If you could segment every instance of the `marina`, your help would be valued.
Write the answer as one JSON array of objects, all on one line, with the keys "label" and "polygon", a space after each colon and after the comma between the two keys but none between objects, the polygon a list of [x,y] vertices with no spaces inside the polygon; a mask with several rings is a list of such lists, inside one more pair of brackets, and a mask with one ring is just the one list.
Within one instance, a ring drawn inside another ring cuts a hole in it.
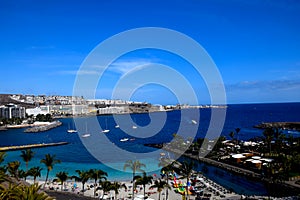
[{"label": "marina", "polygon": [[[157,148],[145,146],[143,144],[151,144],[168,143],[178,129],[180,122],[180,110],[167,112],[167,119],[164,128],[158,133],[151,137],[143,138],[144,134],[143,128],[138,128],[135,135],[131,135],[123,131],[123,127],[132,130],[132,125],[129,123],[125,124],[117,123],[113,119],[113,115],[100,116],[96,116],[102,127],[106,127],[106,117],[107,119],[107,128],[111,132],[108,134],[99,134],[99,130],[90,125],[89,117],[81,117],[82,122],[76,125],[77,134],[71,134],[66,131],[73,122],[72,118],[61,118],[62,125],[48,131],[37,134],[24,134],[24,129],[11,129],[1,132],[0,137],[3,146],[20,145],[44,143],[52,143],[56,141],[65,141],[69,143],[66,149],[64,145],[47,148],[36,148],[36,153],[29,165],[34,166],[39,165],[41,158],[48,153],[54,154],[63,162],[57,165],[49,175],[53,179],[56,173],[66,169],[70,176],[75,175],[75,170],[87,170],[91,168],[98,168],[107,172],[110,180],[127,181],[131,179],[131,174],[111,168],[107,166],[113,164],[122,168],[127,158],[120,154],[112,153],[114,146],[120,148],[126,151],[133,152],[144,155],[143,152],[155,152]],[[256,104],[254,105],[236,105],[228,106],[227,113],[228,119],[225,124],[223,130],[222,135],[230,139],[229,133],[237,127],[241,127],[241,132],[238,139],[246,141],[254,137],[262,136],[263,130],[255,128],[252,126],[263,121],[276,121],[278,115],[283,116],[288,121],[300,121],[299,116],[290,112],[289,107],[295,111],[300,110],[300,104],[286,104],[286,106],[274,104],[262,105]],[[202,171],[203,163],[207,164],[208,174],[203,174],[218,184],[230,189],[238,194],[257,195],[267,195],[267,189],[265,185],[261,183],[259,175],[253,173],[253,178],[248,180],[243,174],[248,171],[207,159],[199,160],[200,167],[196,170]],[[209,124],[205,119],[209,118],[209,109],[199,109],[201,112],[201,118],[196,120],[193,115],[187,117],[182,123],[185,132],[180,134],[186,138],[189,136],[189,128],[197,126],[190,121],[195,120],[200,125],[198,129],[196,138],[204,137],[204,133]],[[112,143],[104,144],[100,140],[96,143],[100,153],[103,162],[98,161],[87,151],[87,147],[82,144],[93,137],[95,142],[97,138],[105,137]],[[146,164],[149,174],[160,174],[158,164],[159,152],[156,157],[145,157],[139,160]],[[148,114],[134,114],[134,122],[140,127],[146,126],[150,121]],[[6,162],[8,162],[20,159],[20,152],[16,151],[7,152]],[[46,174],[44,170],[39,180],[44,180]],[[90,134],[86,138],[82,137],[83,134]],[[115,128],[116,124],[120,124],[120,128]],[[252,177],[251,171],[248,177]],[[270,111],[275,114],[269,115]],[[248,113],[247,117],[243,113]],[[255,111],[252,107],[256,107]],[[214,173],[216,171],[221,173]]]}]

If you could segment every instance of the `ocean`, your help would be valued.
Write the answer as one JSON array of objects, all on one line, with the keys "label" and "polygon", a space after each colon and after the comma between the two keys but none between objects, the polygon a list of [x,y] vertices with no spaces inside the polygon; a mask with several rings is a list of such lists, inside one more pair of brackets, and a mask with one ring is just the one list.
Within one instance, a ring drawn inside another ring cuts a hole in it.
[{"label": "ocean", "polygon": [[[70,143],[68,145],[34,149],[35,154],[33,158],[29,163],[29,167],[38,166],[43,166],[41,181],[46,175],[46,169],[39,161],[48,153],[55,154],[57,159],[63,161],[59,164],[56,164],[50,174],[50,178],[54,178],[56,173],[60,171],[67,171],[70,175],[74,175],[76,170],[101,169],[107,172],[109,180],[131,180],[131,175],[130,171],[123,172],[124,162],[129,159],[137,159],[146,165],[147,174],[159,174],[158,161],[160,153],[156,149],[144,146],[144,144],[151,143],[155,143],[170,142],[173,137],[172,135],[179,132],[185,138],[192,137],[193,139],[205,136],[210,123],[211,113],[211,109],[193,109],[189,110],[185,110],[183,115],[181,110],[177,110],[161,113],[143,114],[118,115],[117,122],[112,115],[105,115],[93,117],[67,118],[58,119],[64,124],[54,129],[45,132],[35,133],[24,133],[24,129],[12,129],[0,132],[0,146],[20,145],[25,144],[57,142],[65,141]],[[300,103],[277,103],[275,104],[246,104],[228,105],[226,112],[226,118],[221,134],[229,139],[229,133],[236,128],[241,128],[239,136],[239,140],[248,140],[252,138],[262,136],[262,130],[252,127],[263,122],[287,122],[300,121]],[[236,192],[240,194],[255,195],[263,195],[267,194],[265,186],[261,183],[253,182],[242,177],[237,177],[219,169],[209,166],[209,172],[207,176],[218,183],[228,188],[232,188]],[[20,156],[20,151],[7,152],[6,162],[17,160],[22,162],[22,168],[25,169],[25,165]],[[109,129],[110,133],[104,133],[94,124],[95,120],[100,123],[102,129]],[[67,128],[76,126],[79,131],[78,133],[67,133]],[[291,134],[295,137],[299,137],[300,133],[296,131],[289,132],[285,130],[285,134]],[[91,136],[86,138],[79,137],[86,132],[90,132]],[[124,142],[119,141],[125,138],[129,140]],[[132,127],[136,122],[137,128]],[[197,124],[194,124],[192,120],[196,120]],[[132,121],[127,121],[129,116]],[[200,118],[195,117],[199,114]],[[118,124],[120,128],[115,127]],[[201,169],[201,163],[198,168]]]}]

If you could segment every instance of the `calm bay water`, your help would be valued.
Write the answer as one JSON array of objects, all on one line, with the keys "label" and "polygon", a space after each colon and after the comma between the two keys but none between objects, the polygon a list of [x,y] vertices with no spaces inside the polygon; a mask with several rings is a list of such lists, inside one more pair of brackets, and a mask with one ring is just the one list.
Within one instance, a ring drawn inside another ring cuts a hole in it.
[{"label": "calm bay water", "polygon": [[[101,163],[91,155],[82,143],[82,138],[78,137],[80,133],[70,134],[65,131],[70,127],[74,126],[72,118],[59,119],[64,125],[46,132],[28,134],[23,132],[25,129],[13,129],[0,132],[0,145],[3,146],[40,143],[67,141],[69,144],[65,146],[50,147],[38,149],[34,149],[35,154],[33,160],[29,163],[29,167],[36,166],[41,166],[40,161],[46,153],[55,154],[63,163],[55,165],[54,169],[49,173],[52,178],[59,171],[68,171],[69,175],[73,175],[77,169],[84,170],[95,168],[99,168],[108,172],[110,180],[131,180],[131,173],[113,169]],[[172,134],[177,132],[180,125],[181,111],[175,111],[167,112],[167,121],[159,133],[150,137],[142,138],[149,133],[139,131],[139,128],[131,130],[136,132],[133,136],[129,136],[120,128],[115,128],[116,123],[111,115],[97,117],[102,127],[110,129],[110,132],[105,135],[111,143],[108,145],[100,142],[97,146],[97,150],[102,153],[105,163],[110,162],[111,165],[121,169],[123,168],[125,158],[120,155],[113,152],[111,144],[127,151],[139,153],[142,152],[155,152],[156,149],[144,146],[145,143],[154,143],[169,142],[172,138]],[[262,130],[253,128],[254,125],[264,122],[289,121],[300,121],[300,103],[282,103],[278,104],[260,104],[228,105],[226,119],[222,134],[229,138],[229,133],[236,128],[242,128],[238,139],[245,140],[262,135]],[[237,193],[265,195],[267,191],[262,184],[249,181],[241,177],[236,177],[219,169],[220,173],[213,173],[217,169],[213,167],[209,167],[209,172],[207,176],[217,182],[229,188],[233,188]],[[211,109],[199,109],[200,116],[199,125],[196,137],[204,137],[210,122]],[[183,116],[181,125],[184,129],[183,134],[186,138],[189,136],[195,126],[191,122],[194,118],[194,110]],[[153,174],[159,174],[157,167],[159,153],[156,157],[141,157],[140,160],[147,165],[147,169],[154,169]],[[148,114],[132,114],[131,119],[140,126],[145,126],[152,122]],[[82,127],[76,127],[84,132],[86,128],[92,134],[102,134],[89,125],[89,117],[80,118],[80,120],[86,121]],[[20,155],[20,151],[8,152],[5,162],[16,160],[21,160]],[[120,142],[121,139],[126,137],[135,139],[135,140],[124,142]],[[291,132],[296,137],[300,137],[300,132]],[[46,174],[45,168],[42,172],[42,180]],[[159,117],[160,113],[154,113],[152,117]],[[23,161],[21,166],[25,168]],[[132,126],[128,123],[128,127]]]}]

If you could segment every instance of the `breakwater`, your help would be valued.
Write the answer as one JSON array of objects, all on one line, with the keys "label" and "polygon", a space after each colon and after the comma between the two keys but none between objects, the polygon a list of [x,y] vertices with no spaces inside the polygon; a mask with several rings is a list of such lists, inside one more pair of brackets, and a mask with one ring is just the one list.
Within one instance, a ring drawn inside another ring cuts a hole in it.
[{"label": "breakwater", "polygon": [[38,126],[31,127],[24,130],[26,131],[23,132],[30,133],[34,133],[38,132],[47,131],[51,129],[55,128],[62,125],[62,122],[58,121],[54,121],[47,124]]},{"label": "breakwater", "polygon": [[172,148],[171,148],[166,145],[163,146],[163,144],[146,144],[146,146],[149,146],[157,148],[164,148],[164,150],[177,154],[181,154],[184,156],[189,158],[195,160],[214,166],[219,168],[226,169],[224,170],[234,173],[232,174],[236,174],[249,177],[250,178],[256,180],[261,180],[262,178],[261,174],[259,174],[250,170],[249,170],[221,162],[209,158],[201,157],[197,156],[199,155],[193,155],[188,153],[184,153],[182,154],[182,151]]},{"label": "breakwater", "polygon": [[55,143],[49,143],[33,144],[24,145],[12,146],[0,147],[0,152],[3,151],[13,151],[27,149],[36,148],[40,148],[54,146],[66,145],[69,143],[67,142],[59,142]]},{"label": "breakwater", "polygon": [[289,181],[285,181],[278,183],[273,183],[272,180],[262,176],[262,175],[252,171],[222,162],[217,161],[209,158],[200,157],[197,155],[193,155],[189,153],[183,153],[182,155],[182,151],[172,148],[171,149],[168,145],[160,144],[143,144],[146,146],[163,149],[170,152],[171,153],[178,154],[186,157],[190,159],[196,160],[203,163],[219,168],[232,173],[233,174],[245,177],[247,177],[247,179],[263,183],[268,186],[273,187],[273,191],[268,191],[270,192],[275,196],[287,196],[296,195],[300,194],[300,186],[296,184]]},{"label": "breakwater", "polygon": [[263,123],[253,126],[256,128],[262,129],[271,128],[277,128],[291,130],[295,130],[300,131],[300,122],[266,122],[268,123]]},{"label": "breakwater", "polygon": [[0,126],[0,131],[4,131],[8,129],[7,128],[2,126]]}]

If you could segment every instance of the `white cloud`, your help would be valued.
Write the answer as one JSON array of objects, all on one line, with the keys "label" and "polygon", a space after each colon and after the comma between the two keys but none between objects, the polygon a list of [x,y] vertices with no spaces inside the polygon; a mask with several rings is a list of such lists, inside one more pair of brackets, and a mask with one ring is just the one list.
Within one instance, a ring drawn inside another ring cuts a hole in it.
[{"label": "white cloud", "polygon": [[115,63],[111,64],[107,69],[106,66],[94,65],[88,66],[83,69],[75,70],[65,70],[57,71],[57,74],[64,75],[93,75],[98,74],[102,71],[105,70],[108,72],[117,73],[115,74],[122,75],[131,71],[134,69],[139,68],[145,65],[153,63],[153,61],[147,60],[136,60],[132,61],[126,60],[125,61],[113,62]]},{"label": "white cloud", "polygon": [[229,85],[227,85],[227,89],[232,90],[257,90],[255,89],[262,90],[262,89],[269,90],[277,90],[277,91],[281,90],[285,90],[300,89],[300,81],[298,80],[289,80],[281,79],[283,80],[279,80],[261,81],[243,81],[235,84]]},{"label": "white cloud", "polygon": [[65,75],[94,75],[99,73],[99,71],[95,70],[66,70],[62,71],[59,71],[58,74]]},{"label": "white cloud", "polygon": [[27,49],[37,50],[52,49],[56,48],[55,47],[54,45],[49,45],[45,46],[32,46]]},{"label": "white cloud", "polygon": [[139,60],[129,61],[125,60],[125,61],[116,62],[110,65],[108,69],[109,71],[114,72],[119,74],[123,74],[137,67],[143,66],[144,65],[153,63],[153,61],[149,60]]}]

